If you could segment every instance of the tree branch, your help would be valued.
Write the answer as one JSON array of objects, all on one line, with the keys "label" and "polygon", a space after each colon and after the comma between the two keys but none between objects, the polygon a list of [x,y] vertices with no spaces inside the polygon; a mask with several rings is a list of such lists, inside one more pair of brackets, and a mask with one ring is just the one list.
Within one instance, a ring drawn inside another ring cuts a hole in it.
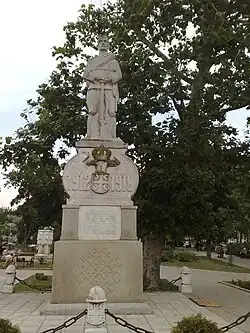
[{"label": "tree branch", "polygon": [[235,107],[228,107],[223,109],[222,107],[220,110],[220,112],[224,114],[225,114],[232,111],[236,111],[243,108],[246,108],[250,105],[246,104],[248,105],[245,105],[241,107],[233,108]]},{"label": "tree branch", "polygon": [[139,36],[138,39],[149,48],[159,57],[164,61],[167,70],[178,77],[178,78],[183,80],[184,81],[189,84],[192,84],[193,80],[187,77],[186,75],[179,71],[174,67],[172,65],[169,58],[154,45],[145,38],[146,37]]},{"label": "tree branch", "polygon": [[183,114],[182,110],[183,111],[181,106],[179,105],[178,104],[175,98],[171,97],[171,99],[173,103],[177,113],[178,113],[180,119],[182,119],[182,112]]}]

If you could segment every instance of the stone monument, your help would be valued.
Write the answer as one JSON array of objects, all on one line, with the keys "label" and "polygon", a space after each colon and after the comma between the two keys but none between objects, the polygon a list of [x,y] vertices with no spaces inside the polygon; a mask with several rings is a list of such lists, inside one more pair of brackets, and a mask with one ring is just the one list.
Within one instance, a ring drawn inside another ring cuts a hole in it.
[{"label": "stone monument", "polygon": [[63,207],[62,227],[61,238],[55,245],[53,275],[52,304],[84,303],[88,295],[89,290],[97,285],[104,289],[107,299],[112,303],[139,303],[143,300],[142,265],[142,244],[137,237],[137,207],[133,205],[131,198],[137,190],[139,177],[137,168],[130,158],[126,156],[127,146],[121,139],[116,137],[116,117],[119,94],[118,89],[118,83],[122,77],[120,66],[113,54],[108,52],[109,44],[107,36],[101,36],[98,43],[99,55],[90,59],[84,73],[84,79],[87,85],[87,103],[88,109],[87,136],[76,144],[77,154],[67,162],[63,174],[63,184],[68,196],[67,203]]},{"label": "stone monument", "polygon": [[45,255],[45,256],[50,254],[50,246],[52,245],[53,241],[53,229],[49,228],[43,228],[45,229],[40,229],[38,230],[37,239],[38,251],[38,255]]}]

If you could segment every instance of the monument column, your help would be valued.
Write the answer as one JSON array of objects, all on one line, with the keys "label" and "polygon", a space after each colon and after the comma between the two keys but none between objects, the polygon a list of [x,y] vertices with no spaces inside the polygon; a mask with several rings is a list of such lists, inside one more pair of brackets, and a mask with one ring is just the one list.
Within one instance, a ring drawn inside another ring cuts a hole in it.
[{"label": "monument column", "polygon": [[52,303],[84,303],[91,288],[97,285],[104,289],[108,302],[123,303],[121,302],[137,303],[143,301],[142,264],[142,244],[137,237],[136,207],[131,200],[138,187],[139,177],[137,168],[131,159],[126,156],[127,146],[122,140],[116,137],[116,117],[118,97],[118,82],[121,78],[121,73],[119,65],[114,56],[108,52],[108,38],[101,35],[98,46],[100,54],[89,60],[84,75],[88,87],[87,98],[88,110],[87,137],[76,143],[77,154],[66,164],[63,174],[63,184],[68,196],[67,203],[63,207],[63,214],[61,239],[55,245],[53,276]]}]

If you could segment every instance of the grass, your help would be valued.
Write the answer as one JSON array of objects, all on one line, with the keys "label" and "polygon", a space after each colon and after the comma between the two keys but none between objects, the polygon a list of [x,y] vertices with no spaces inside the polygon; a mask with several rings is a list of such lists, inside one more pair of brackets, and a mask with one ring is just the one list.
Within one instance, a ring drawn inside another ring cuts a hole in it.
[{"label": "grass", "polygon": [[[46,280],[37,279],[35,274],[32,276],[24,280],[26,283],[34,287],[43,288],[41,289],[45,288],[46,289],[51,288],[52,284],[52,276],[46,276]],[[20,283],[19,283],[15,285],[14,290],[15,293],[36,293],[40,291],[30,288],[27,286]]]},{"label": "grass", "polygon": [[175,260],[164,263],[161,264],[163,265],[177,267],[182,267],[186,265],[187,266],[192,269],[210,270],[215,271],[233,272],[238,273],[250,273],[250,269],[234,265],[230,265],[229,263],[220,261],[215,259],[211,259],[204,257],[198,257],[198,260],[194,261],[184,262],[182,262]]}]

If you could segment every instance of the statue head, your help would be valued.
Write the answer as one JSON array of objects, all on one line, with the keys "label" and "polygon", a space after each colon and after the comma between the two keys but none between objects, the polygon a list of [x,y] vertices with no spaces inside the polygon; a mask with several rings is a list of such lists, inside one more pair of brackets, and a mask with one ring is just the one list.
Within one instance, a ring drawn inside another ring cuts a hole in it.
[{"label": "statue head", "polygon": [[107,35],[100,35],[98,39],[98,50],[101,51],[108,51],[109,47],[109,40]]}]

